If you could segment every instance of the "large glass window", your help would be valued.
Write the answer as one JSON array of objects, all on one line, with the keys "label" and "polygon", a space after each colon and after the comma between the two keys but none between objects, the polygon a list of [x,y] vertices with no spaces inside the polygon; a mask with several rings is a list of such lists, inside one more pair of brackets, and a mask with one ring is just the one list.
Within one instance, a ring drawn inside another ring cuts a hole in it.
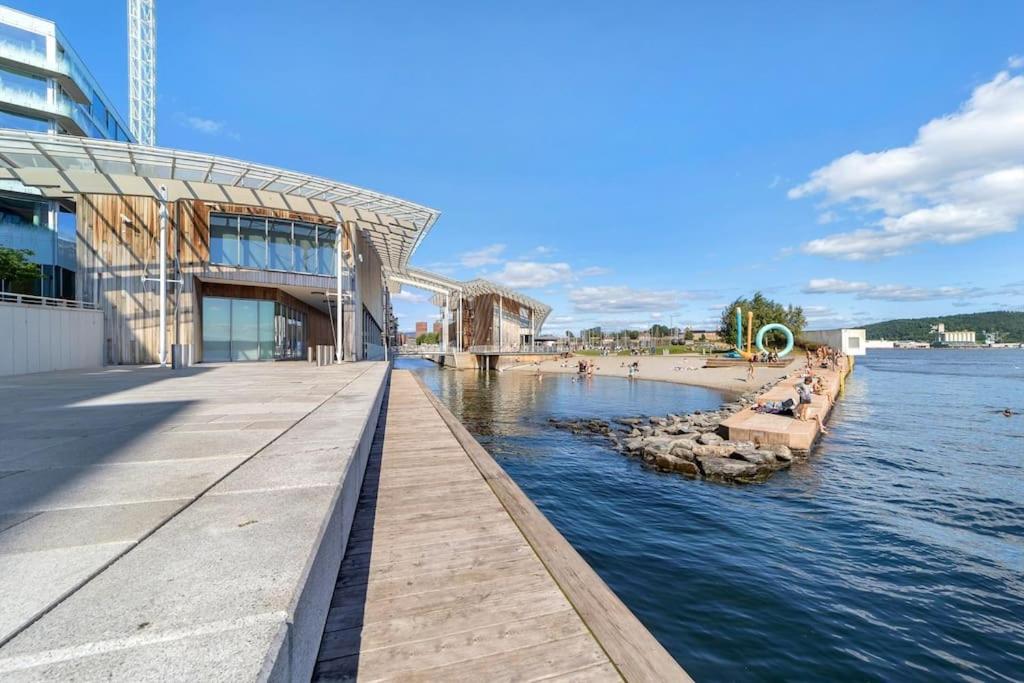
[{"label": "large glass window", "polygon": [[45,102],[48,94],[48,89],[47,80],[41,77],[25,74],[4,69],[0,69],[0,86],[7,90],[16,92],[31,97],[37,98]]},{"label": "large glass window", "polygon": [[259,302],[255,300],[249,300],[233,299],[231,303],[231,361],[250,361],[259,359]]},{"label": "large glass window", "polygon": [[14,48],[23,50],[43,56],[46,56],[46,38],[42,35],[7,24],[0,24],[0,42]]},{"label": "large glass window", "polygon": [[23,116],[3,111],[0,111],[0,128],[7,128],[30,131],[31,132],[49,132],[50,124],[47,120]]},{"label": "large glass window", "polygon": [[210,262],[227,265],[239,265],[238,217],[213,214],[210,219]]},{"label": "large glass window", "polygon": [[241,265],[246,268],[263,269],[267,268],[266,249],[266,220],[261,218],[240,217],[239,222],[239,232],[241,243]]},{"label": "large glass window", "polygon": [[231,321],[231,300],[211,297],[204,297],[203,302],[202,324],[203,338],[203,360],[211,362],[230,361]]},{"label": "large glass window", "polygon": [[336,275],[337,261],[336,247],[338,230],[331,226],[294,221],[246,216],[212,213],[210,217],[210,262],[255,269],[265,269],[314,274],[332,277]]},{"label": "large glass window", "polygon": [[249,299],[233,299],[207,296],[203,298],[202,338],[203,342],[203,360],[209,362],[270,360],[275,359],[302,358],[305,352],[305,314],[273,301]]},{"label": "large glass window", "polygon": [[270,360],[274,358],[275,352],[275,310],[276,304],[272,301],[258,301],[258,320],[259,330],[258,334],[259,346],[259,360]]},{"label": "large glass window", "polygon": [[294,232],[293,271],[315,274],[317,272],[316,229],[314,225],[295,223],[293,228]]},{"label": "large glass window", "polygon": [[319,275],[334,276],[336,273],[336,240],[337,230],[323,226],[319,226],[318,233],[318,266],[317,271]]},{"label": "large glass window", "polygon": [[292,271],[292,250],[291,246],[292,234],[292,222],[272,220],[269,223],[269,269]]}]

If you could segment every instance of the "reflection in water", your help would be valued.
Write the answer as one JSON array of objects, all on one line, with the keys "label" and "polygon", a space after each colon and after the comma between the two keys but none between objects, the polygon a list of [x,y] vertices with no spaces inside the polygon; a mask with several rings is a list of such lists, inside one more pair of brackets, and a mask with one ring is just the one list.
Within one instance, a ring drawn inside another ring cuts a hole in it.
[{"label": "reflection in water", "polygon": [[653,472],[607,448],[600,440],[552,429],[547,417],[602,417],[687,411],[717,406],[721,399],[715,392],[663,383],[600,378],[575,384],[567,377],[443,371],[428,363],[401,360],[398,365],[415,368],[577,549],[697,680],[958,678],[1001,681],[1020,677],[1024,662],[1024,417],[1004,418],[997,411],[1007,406],[1024,411],[1024,351],[883,351],[862,359],[833,417],[832,432],[811,460],[754,487],[725,486]]}]

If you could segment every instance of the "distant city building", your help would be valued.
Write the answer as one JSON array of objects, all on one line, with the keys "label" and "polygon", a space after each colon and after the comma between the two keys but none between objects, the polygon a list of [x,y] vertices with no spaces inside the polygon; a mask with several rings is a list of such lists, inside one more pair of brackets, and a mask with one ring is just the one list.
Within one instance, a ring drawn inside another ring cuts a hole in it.
[{"label": "distant city building", "polygon": [[433,328],[432,330],[434,334],[440,336],[442,331],[442,323],[439,321],[435,321],[433,324]]},{"label": "distant city building", "polygon": [[423,334],[426,334],[428,330],[428,323],[424,321],[420,321],[416,323],[415,332],[415,336],[418,337]]},{"label": "distant city building", "polygon": [[720,337],[720,334],[718,330],[710,330],[692,329],[691,332],[694,340],[701,341],[718,341]]},{"label": "distant city building", "polygon": [[840,329],[805,331],[801,332],[801,339],[806,342],[825,345],[841,351],[846,355],[855,356],[864,355],[868,346],[866,339],[867,335],[865,329],[854,329],[844,328]]},{"label": "distant city building", "polygon": [[931,330],[935,337],[935,343],[941,345],[974,345],[976,342],[976,332],[971,330],[947,331],[943,322],[933,326]]},{"label": "distant city building", "polygon": [[[134,142],[127,126],[54,22],[0,5],[0,127],[53,135],[67,135]],[[29,260],[41,266],[41,279],[14,287],[20,293],[70,299],[76,298],[75,283],[76,261],[75,246],[76,230],[75,207],[72,201],[46,198],[40,189],[26,186],[17,180],[0,179],[0,246],[31,251]]]}]

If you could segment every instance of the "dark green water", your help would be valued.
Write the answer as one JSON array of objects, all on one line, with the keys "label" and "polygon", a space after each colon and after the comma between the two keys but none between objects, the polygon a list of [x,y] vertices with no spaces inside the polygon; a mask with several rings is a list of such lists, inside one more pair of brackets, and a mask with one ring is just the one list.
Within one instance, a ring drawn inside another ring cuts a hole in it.
[{"label": "dark green water", "polygon": [[574,384],[568,376],[548,376],[541,382],[531,375],[443,371],[424,361],[401,360],[398,365],[416,370],[692,676],[699,680],[1021,680],[1024,676],[1024,417],[1004,418],[997,412],[1007,406],[1024,412],[1024,351],[879,351],[862,358],[832,419],[832,432],[812,459],[756,487],[722,486],[651,472],[593,439],[550,428],[547,417],[661,414],[717,406],[722,398],[715,392],[669,384],[600,378]]}]

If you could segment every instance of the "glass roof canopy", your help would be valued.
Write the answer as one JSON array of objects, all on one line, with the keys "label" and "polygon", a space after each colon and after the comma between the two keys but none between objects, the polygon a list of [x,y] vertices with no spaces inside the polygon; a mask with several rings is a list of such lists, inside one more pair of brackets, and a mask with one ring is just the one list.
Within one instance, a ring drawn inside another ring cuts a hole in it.
[{"label": "glass roof canopy", "polygon": [[[490,294],[499,295],[505,299],[513,301],[533,311],[535,318],[536,329],[540,330],[552,310],[551,307],[518,291],[481,278],[460,282],[418,269],[410,268],[403,274],[411,276],[413,279],[428,280],[434,283],[443,283],[449,291],[449,308],[456,307],[460,297],[471,299],[477,296]],[[431,298],[432,303],[440,307],[444,307],[444,294],[438,293]],[[411,282],[407,282],[428,289],[432,288]]]},{"label": "glass roof canopy", "polygon": [[365,230],[387,269],[401,270],[437,219],[440,211],[384,194],[319,177],[218,156],[97,139],[40,134],[0,128],[0,177],[20,180],[23,184],[38,187],[50,197],[87,193],[156,196],[160,185],[168,187],[169,199],[190,198],[310,212],[340,220],[352,220]]}]

